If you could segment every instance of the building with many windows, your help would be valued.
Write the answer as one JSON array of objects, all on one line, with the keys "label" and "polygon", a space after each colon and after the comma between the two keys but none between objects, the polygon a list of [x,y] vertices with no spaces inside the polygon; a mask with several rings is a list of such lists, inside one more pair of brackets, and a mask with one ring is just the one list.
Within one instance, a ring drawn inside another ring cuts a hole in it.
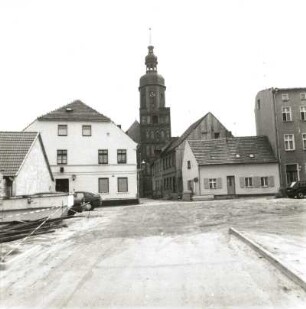
[{"label": "building with many windows", "polygon": [[153,197],[176,198],[181,196],[183,192],[182,162],[184,149],[186,141],[191,140],[207,140],[232,137],[231,132],[227,130],[223,124],[210,112],[191,124],[181,136],[172,138],[170,142],[164,147],[152,164],[153,184]]},{"label": "building with many windows", "polygon": [[223,196],[231,197],[252,195],[273,195],[278,192],[279,186],[279,175],[278,164],[268,140],[266,136],[251,136],[247,137],[240,137],[224,138],[208,140],[190,140],[186,142],[183,159],[182,171],[184,192],[189,191],[193,192],[193,199]]},{"label": "building with many windows", "polygon": [[282,187],[286,187],[292,182],[298,180],[306,180],[306,88],[270,88],[259,92],[256,96],[255,105],[256,130],[258,135],[266,135],[270,142],[275,155],[279,162],[280,166],[280,182]]},{"label": "building with many windows", "polygon": [[136,201],[138,199],[137,188],[137,169],[136,154],[137,144],[107,117],[101,114],[80,101],[75,101],[69,104],[38,118],[25,129],[25,131],[35,131],[40,132],[55,180],[56,191],[66,192],[83,191],[87,191],[95,193],[100,193],[104,202]]}]

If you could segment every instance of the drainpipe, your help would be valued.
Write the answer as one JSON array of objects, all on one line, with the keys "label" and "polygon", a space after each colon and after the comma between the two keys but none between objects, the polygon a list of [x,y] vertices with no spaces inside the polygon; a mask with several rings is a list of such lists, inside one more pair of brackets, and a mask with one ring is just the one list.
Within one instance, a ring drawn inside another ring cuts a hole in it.
[{"label": "drainpipe", "polygon": [[200,170],[200,166],[198,163],[198,177],[199,181],[198,179],[199,187],[199,196],[203,195],[201,193],[201,183]]},{"label": "drainpipe", "polygon": [[277,88],[273,89],[272,87],[273,100],[273,104],[274,122],[275,122],[274,124],[276,131],[276,150],[277,158],[279,162],[278,168],[279,170],[280,183],[282,186],[283,182],[283,178],[281,170],[281,157],[278,145],[279,145],[279,141],[278,124],[278,117],[276,112],[275,103],[276,102],[275,95],[278,91],[278,89]]}]

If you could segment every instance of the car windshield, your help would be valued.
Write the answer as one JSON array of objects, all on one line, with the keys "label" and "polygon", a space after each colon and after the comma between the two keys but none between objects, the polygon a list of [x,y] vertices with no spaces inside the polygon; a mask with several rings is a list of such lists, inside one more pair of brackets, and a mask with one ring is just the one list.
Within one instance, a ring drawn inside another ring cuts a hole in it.
[{"label": "car windshield", "polygon": [[297,182],[292,182],[290,186],[292,189],[294,187]]}]

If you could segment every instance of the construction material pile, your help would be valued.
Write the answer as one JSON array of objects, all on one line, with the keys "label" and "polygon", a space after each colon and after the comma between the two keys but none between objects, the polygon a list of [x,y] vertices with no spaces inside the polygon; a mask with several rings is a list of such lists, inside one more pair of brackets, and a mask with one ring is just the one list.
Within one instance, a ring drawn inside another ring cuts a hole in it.
[{"label": "construction material pile", "polygon": [[0,225],[0,243],[8,242],[36,235],[54,232],[58,227],[64,227],[63,223],[63,219],[67,219],[72,217],[62,217],[60,218],[51,219],[47,218],[43,218],[38,220],[28,221],[22,221],[2,222]]}]

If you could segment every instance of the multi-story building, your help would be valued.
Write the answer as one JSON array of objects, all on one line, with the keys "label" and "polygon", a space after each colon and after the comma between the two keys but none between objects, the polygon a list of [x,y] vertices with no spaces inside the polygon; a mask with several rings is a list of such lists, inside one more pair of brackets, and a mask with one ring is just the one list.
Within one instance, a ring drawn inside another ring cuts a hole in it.
[{"label": "multi-story building", "polygon": [[154,161],[152,165],[153,181],[153,197],[171,197],[176,198],[183,194],[182,162],[183,158],[183,154],[185,146],[185,142],[189,140],[207,140],[232,137],[231,132],[227,130],[224,126],[213,114],[209,112],[191,125],[188,128],[180,137],[172,138],[170,142],[163,148],[159,155]]},{"label": "multi-story building", "polygon": [[81,191],[97,192],[100,193],[105,203],[112,202],[121,202],[137,200],[137,169],[136,154],[137,144],[107,117],[101,114],[80,101],[76,101],[69,104],[38,118],[25,129],[25,131],[35,131],[40,132],[55,180],[56,191],[68,192]]},{"label": "multi-story building", "polygon": [[292,182],[298,180],[306,180],[306,88],[270,88],[259,92],[256,96],[255,105],[256,130],[258,135],[267,135],[275,155],[279,162],[280,174],[280,183],[282,187],[286,187]]},{"label": "multi-story building", "polygon": [[156,155],[156,153],[160,151],[164,145],[168,143],[171,137],[171,129],[170,108],[165,106],[166,101],[165,96],[166,87],[164,79],[161,75],[157,73],[157,67],[158,61],[153,51],[154,47],[149,45],[148,50],[148,54],[145,58],[146,72],[147,73],[140,78],[139,93],[140,91],[140,110],[139,138],[140,140],[138,154],[138,161],[145,163],[144,169],[141,174],[140,181],[140,186],[144,196],[152,196],[152,178],[151,165]]}]

